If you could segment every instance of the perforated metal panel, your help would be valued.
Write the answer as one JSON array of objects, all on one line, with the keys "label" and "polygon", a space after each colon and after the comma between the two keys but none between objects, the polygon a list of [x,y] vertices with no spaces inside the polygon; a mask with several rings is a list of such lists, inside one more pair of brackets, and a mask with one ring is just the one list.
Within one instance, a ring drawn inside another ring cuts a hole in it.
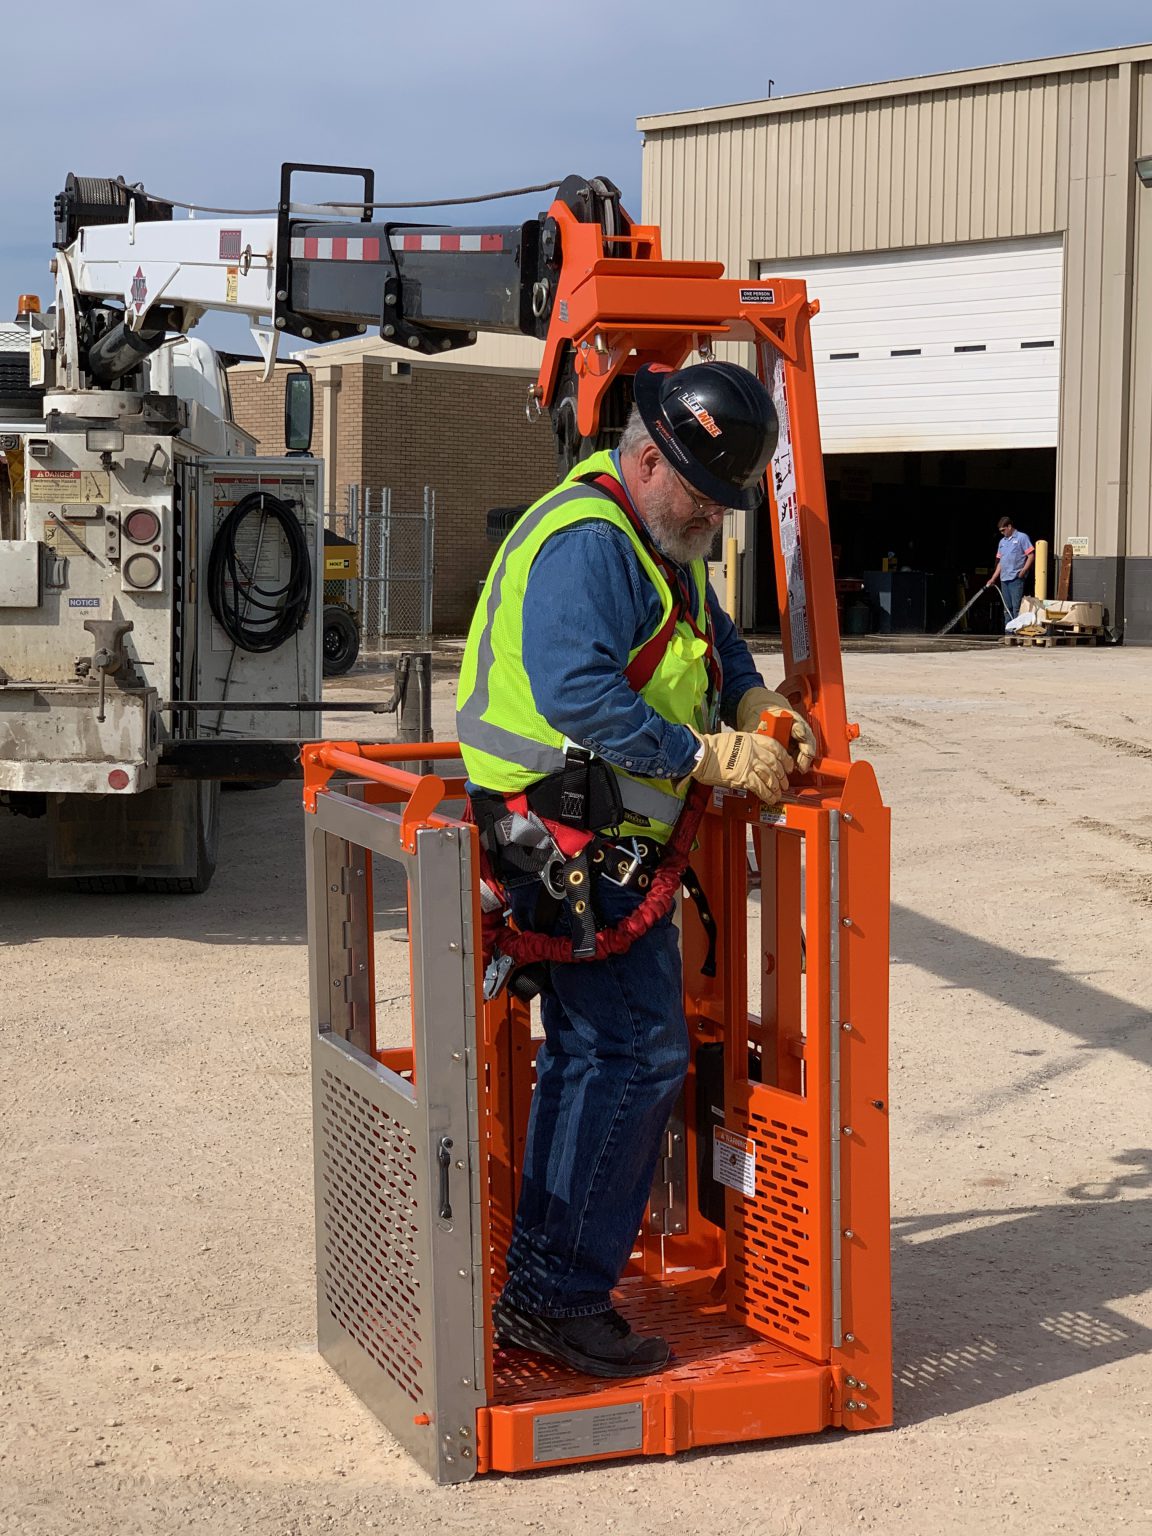
[{"label": "perforated metal panel", "polygon": [[414,1403],[422,1403],[428,1391],[424,1362],[429,1352],[418,1240],[424,1218],[418,1193],[417,1148],[409,1127],[323,1066],[318,1086],[318,1122],[322,1203],[316,1217],[323,1232],[318,1280],[322,1305],[326,1305],[331,1320],[363,1349]]},{"label": "perforated metal panel", "polygon": [[819,1239],[812,1136],[796,1112],[782,1117],[777,1111],[788,1096],[771,1090],[757,1089],[744,1119],[744,1133],[756,1143],[756,1198],[739,1201],[734,1226],[734,1268],[740,1279],[734,1311],[794,1347],[809,1352],[817,1345],[816,1251]]},{"label": "perforated metal panel", "polygon": [[[314,1029],[312,1054],[316,1223],[318,1344],[326,1360],[419,1462],[441,1482],[463,1481],[475,1472],[475,1413],[484,1396],[482,1345],[487,1276],[477,1229],[475,1166],[479,1136],[475,1092],[475,952],[471,916],[471,844],[467,830],[450,824],[418,831],[414,852],[400,845],[398,817],[341,792],[321,794],[309,838],[309,917]],[[348,869],[366,869],[367,850],[401,865],[408,886],[411,933],[412,1048],[408,1075],[400,1075],[374,1056],[372,955],[363,908],[349,909],[347,881],[331,877],[333,844],[346,851]],[[349,1027],[350,976],[367,981],[367,1003]]]}]

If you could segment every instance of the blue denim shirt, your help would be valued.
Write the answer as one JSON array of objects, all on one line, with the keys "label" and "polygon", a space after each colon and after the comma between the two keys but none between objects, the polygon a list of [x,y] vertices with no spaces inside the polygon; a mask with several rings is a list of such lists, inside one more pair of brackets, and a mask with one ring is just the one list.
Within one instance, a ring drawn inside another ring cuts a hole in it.
[{"label": "blue denim shirt", "polygon": [[[618,767],[641,776],[659,778],[686,776],[694,764],[699,744],[689,728],[666,721],[633,690],[624,675],[630,652],[657,628],[662,610],[659,596],[641,567],[629,536],[605,520],[595,519],[566,528],[547,539],[532,565],[523,601],[524,662],[536,707],[553,728]],[[749,688],[764,685],[744,642],[710,589],[707,595],[723,676],[721,705],[725,719],[733,720],[737,702]]]}]

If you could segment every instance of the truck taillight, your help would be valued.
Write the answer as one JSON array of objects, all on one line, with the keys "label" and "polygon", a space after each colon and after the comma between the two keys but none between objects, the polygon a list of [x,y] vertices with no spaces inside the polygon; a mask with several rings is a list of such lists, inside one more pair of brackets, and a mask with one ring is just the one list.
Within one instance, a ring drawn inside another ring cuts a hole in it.
[{"label": "truck taillight", "polygon": [[161,575],[161,566],[159,561],[153,554],[139,552],[130,556],[122,565],[122,578],[129,586],[141,590],[153,587],[159,582]]},{"label": "truck taillight", "polygon": [[131,542],[139,544],[152,544],[158,539],[161,527],[160,520],[155,512],[147,508],[136,508],[123,518],[121,524],[122,532]]}]

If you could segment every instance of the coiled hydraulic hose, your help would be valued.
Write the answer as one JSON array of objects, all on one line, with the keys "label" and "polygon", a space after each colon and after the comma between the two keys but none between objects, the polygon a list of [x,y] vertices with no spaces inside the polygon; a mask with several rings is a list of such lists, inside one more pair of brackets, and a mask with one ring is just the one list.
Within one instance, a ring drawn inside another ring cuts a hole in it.
[{"label": "coiled hydraulic hose", "polygon": [[[313,576],[311,556],[301,521],[284,501],[266,491],[253,491],[238,501],[221,525],[210,549],[207,576],[207,594],[212,613],[227,635],[238,648],[251,653],[264,653],[276,650],[304,626],[311,600]],[[283,587],[265,588],[256,583],[258,558],[269,520],[278,523],[289,549],[290,573]],[[244,566],[238,551],[239,531],[246,517],[259,513],[261,521],[251,571]]]}]

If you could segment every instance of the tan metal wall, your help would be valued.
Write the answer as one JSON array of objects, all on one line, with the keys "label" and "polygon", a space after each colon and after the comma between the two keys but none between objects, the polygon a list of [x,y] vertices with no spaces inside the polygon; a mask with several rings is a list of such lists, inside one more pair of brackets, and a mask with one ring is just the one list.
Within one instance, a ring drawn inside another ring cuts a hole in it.
[{"label": "tan metal wall", "polygon": [[[1129,550],[1134,554],[1152,554],[1152,189],[1137,187],[1133,245],[1133,311],[1131,331],[1131,400],[1129,471],[1130,499],[1128,511]],[[1152,66],[1144,66],[1138,82],[1137,154],[1152,154]]]},{"label": "tan metal wall", "polygon": [[[733,275],[755,271],[756,262],[1063,233],[1066,248],[1057,536],[1088,535],[1091,555],[1115,555],[1120,545],[1128,468],[1128,554],[1152,555],[1152,381],[1152,191],[1140,188],[1132,168],[1136,151],[1152,152],[1152,63],[1139,59],[1059,72],[1006,78],[885,96],[876,92],[792,111],[780,108],[645,129],[643,218],[662,226],[668,256],[721,259]],[[1128,421],[1135,426],[1127,467],[1124,463]],[[1126,275],[1140,273],[1135,302]]]}]

